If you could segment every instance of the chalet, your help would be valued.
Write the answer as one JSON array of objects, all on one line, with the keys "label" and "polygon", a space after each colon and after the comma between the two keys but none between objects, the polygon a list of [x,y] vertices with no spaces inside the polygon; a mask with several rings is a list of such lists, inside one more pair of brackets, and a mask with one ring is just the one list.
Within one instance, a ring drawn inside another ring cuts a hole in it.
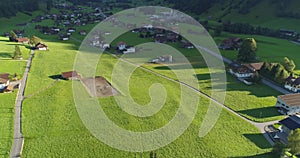
[{"label": "chalet", "polygon": [[285,80],[285,84],[284,87],[289,90],[296,93],[300,93],[300,77],[296,78],[292,76],[290,76]]},{"label": "chalet", "polygon": [[295,37],[299,34],[297,32],[293,30],[281,29],[279,31],[281,36],[284,37]]},{"label": "chalet", "polygon": [[82,30],[78,33],[81,35],[86,35],[87,33],[87,31],[86,30]]},{"label": "chalet", "polygon": [[35,45],[35,49],[40,50],[48,50],[48,46],[44,44],[40,43],[39,43]]},{"label": "chalet", "polygon": [[118,42],[117,46],[119,48],[117,49],[121,51],[126,49],[127,45],[126,43],[121,41],[122,42]]},{"label": "chalet", "polygon": [[189,49],[193,49],[194,47],[194,45],[192,43],[185,40],[181,40],[180,42],[182,47],[185,48]]},{"label": "chalet", "polygon": [[3,91],[3,93],[9,93],[13,92],[14,88],[13,85],[8,85]]},{"label": "chalet", "polygon": [[164,56],[160,56],[154,59],[150,60],[150,63],[164,63],[168,62],[169,63],[173,62],[173,57],[170,55],[162,55]]},{"label": "chalet", "polygon": [[53,27],[50,29],[56,32],[59,32],[61,30],[57,27]]},{"label": "chalet", "polygon": [[29,39],[26,37],[22,38],[18,38],[17,37],[16,42],[26,44],[29,42]]},{"label": "chalet", "polygon": [[239,49],[242,44],[243,40],[241,38],[233,37],[234,38],[229,38],[222,41],[222,43],[218,45],[218,48],[224,50],[235,50]]},{"label": "chalet", "polygon": [[282,124],[281,128],[281,132],[283,132],[287,134],[285,135],[289,135],[291,131],[295,130],[296,129],[300,128],[300,117],[296,115],[293,115],[289,117],[279,121],[280,124]]},{"label": "chalet", "polygon": [[167,38],[164,34],[156,34],[154,38],[155,42],[158,43],[167,43],[168,39]]},{"label": "chalet", "polygon": [[59,39],[64,41],[69,40],[69,36],[65,34],[66,35],[59,35]]},{"label": "chalet", "polygon": [[238,78],[248,78],[252,76],[253,76],[253,72],[246,66],[236,62],[233,62],[229,64],[229,72],[233,75]]},{"label": "chalet", "polygon": [[0,74],[0,91],[2,91],[6,89],[7,87],[8,85],[9,87],[10,82],[9,78],[9,74],[7,73],[3,73],[5,74]]},{"label": "chalet", "polygon": [[276,104],[276,108],[277,107],[279,112],[285,115],[293,115],[299,113],[300,113],[300,93],[295,93],[297,94],[290,94],[282,95],[278,96]]},{"label": "chalet", "polygon": [[67,32],[71,33],[76,32],[76,29],[74,28],[69,28],[68,27]]},{"label": "chalet", "polygon": [[80,76],[77,72],[78,71],[69,71],[67,72],[62,72],[62,75],[61,75],[63,79],[70,80],[77,80],[81,77]]},{"label": "chalet", "polygon": [[167,40],[170,42],[177,42],[179,37],[179,35],[173,32],[169,32],[168,34],[167,32]]}]

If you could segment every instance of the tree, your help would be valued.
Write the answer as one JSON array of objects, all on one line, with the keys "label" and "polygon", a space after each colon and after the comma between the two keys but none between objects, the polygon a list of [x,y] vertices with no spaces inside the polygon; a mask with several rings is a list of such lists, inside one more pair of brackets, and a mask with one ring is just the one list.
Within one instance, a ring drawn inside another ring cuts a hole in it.
[{"label": "tree", "polygon": [[280,157],[285,147],[285,145],[279,142],[278,142],[273,146],[272,151],[272,152],[275,156],[276,154],[276,157]]},{"label": "tree", "polygon": [[291,132],[288,137],[288,147],[290,150],[289,152],[294,155],[300,154],[300,129],[298,129],[300,128],[296,129],[292,131]]},{"label": "tree", "polygon": [[41,39],[39,37],[33,36],[30,38],[30,42],[29,43],[33,45],[35,45],[41,42]]},{"label": "tree", "polygon": [[22,58],[22,54],[20,49],[18,45],[16,45],[15,48],[14,56],[13,59],[18,59]]},{"label": "tree", "polygon": [[217,26],[214,31],[214,36],[220,36],[222,32],[223,28],[222,29],[222,25],[218,26]]},{"label": "tree", "polygon": [[275,69],[275,77],[274,79],[279,82],[281,83],[285,81],[284,80],[289,76],[289,73],[283,68],[285,67],[280,64],[278,64],[278,65]]},{"label": "tree", "polygon": [[296,66],[293,60],[291,60],[286,57],[284,57],[282,65],[284,66],[285,70],[286,70],[290,73],[292,73],[294,70]]},{"label": "tree", "polygon": [[9,40],[12,41],[16,41],[17,37],[16,33],[14,31],[10,31],[10,35]]},{"label": "tree", "polygon": [[256,83],[260,83],[262,79],[262,78],[258,72],[256,71],[255,75],[252,77],[253,82]]},{"label": "tree", "polygon": [[244,62],[251,62],[256,60],[256,53],[257,47],[256,42],[254,38],[248,38],[244,40],[242,45],[238,53],[238,56],[237,57],[239,61]]}]

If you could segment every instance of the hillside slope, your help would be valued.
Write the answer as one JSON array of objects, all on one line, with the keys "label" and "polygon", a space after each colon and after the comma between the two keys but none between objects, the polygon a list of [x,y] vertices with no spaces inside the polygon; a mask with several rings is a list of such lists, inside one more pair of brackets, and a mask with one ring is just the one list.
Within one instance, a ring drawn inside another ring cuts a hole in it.
[{"label": "hillside slope", "polygon": [[286,29],[290,29],[300,31],[300,27],[298,27],[300,24],[300,11],[296,8],[300,8],[300,1],[294,0],[251,0],[253,1],[247,0],[220,0],[214,3],[211,8],[208,9],[207,12],[202,14],[201,17],[206,19],[226,21],[246,23],[259,26],[277,29],[283,28]]}]

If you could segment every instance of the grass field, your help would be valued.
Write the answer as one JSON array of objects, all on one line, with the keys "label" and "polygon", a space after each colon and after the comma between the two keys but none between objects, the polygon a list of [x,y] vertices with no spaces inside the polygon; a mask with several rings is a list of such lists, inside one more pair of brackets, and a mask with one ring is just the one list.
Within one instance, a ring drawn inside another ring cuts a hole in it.
[{"label": "grass field", "polygon": [[[3,158],[9,157],[9,155],[11,148],[13,136],[14,111],[15,102],[17,91],[16,89],[13,93],[3,94],[5,93],[0,93],[0,157]],[[17,74],[19,79],[20,78],[21,78],[25,69],[26,64],[26,60],[12,60],[12,59],[14,52],[16,43],[14,42],[7,42],[8,38],[0,37],[0,73],[8,73],[11,75]],[[24,46],[20,46],[23,56],[23,58],[26,59],[29,57],[29,50]]]},{"label": "grass field", "polygon": [[[24,101],[23,114],[23,128],[25,140],[25,146],[23,152],[23,157],[38,157],[42,156],[51,157],[133,157],[140,155],[138,154],[116,150],[100,142],[89,133],[80,120],[75,108],[71,89],[72,81],[59,81],[52,87]],[[194,121],[185,133],[174,142],[167,146],[156,151],[159,157],[232,157],[259,155],[263,157],[272,157],[272,155],[267,154],[270,150],[270,146],[261,144],[268,144],[261,134],[251,125],[246,123],[240,119],[225,111],[223,111],[219,120],[215,127],[205,138],[198,138],[198,131],[207,108],[208,100],[202,99],[199,105],[199,109]],[[178,90],[177,85],[168,81],[141,70],[137,70],[134,74],[131,82],[135,83],[132,94],[138,103],[145,103],[149,98],[147,95],[148,90],[143,90],[138,87],[149,85],[154,82],[162,82],[166,86],[168,91],[172,91],[168,97],[171,100],[167,102],[165,109],[161,111],[154,117],[139,119],[122,112],[115,102],[113,98],[109,98],[99,99],[102,107],[110,118],[117,124],[126,129],[137,130],[147,130],[159,127],[167,123],[174,113],[179,100],[170,98],[177,98]],[[48,42],[51,49],[48,53],[38,53],[34,59],[25,95],[30,94],[42,88],[54,80],[47,76],[59,74],[60,72],[72,69],[72,62],[76,53],[74,45],[63,44],[51,42]],[[108,55],[104,55],[100,62],[97,74],[105,76],[109,79],[109,75],[113,64],[116,60]],[[150,154],[147,152],[142,155],[146,157]],[[142,93],[146,97],[139,97]],[[71,48],[62,50],[60,48]]]},{"label": "grass field", "polygon": [[8,94],[6,94],[0,93],[0,158],[5,158],[9,157],[9,155],[11,148],[13,138],[13,134],[14,110],[14,105],[17,92],[15,90],[15,92]]},{"label": "grass field", "polygon": [[[274,90],[269,87],[262,84],[248,86],[243,83],[239,82],[229,74],[227,74],[227,88],[225,101],[225,105],[237,112],[252,120],[260,122],[275,120],[283,118],[277,111],[274,107],[277,96],[281,94]],[[197,77],[199,81],[199,87],[201,91],[207,94],[211,94],[211,82],[208,69],[206,65],[199,53],[197,53],[196,49],[189,50],[187,49],[181,48],[176,44],[169,44],[184,54],[190,62],[194,68]],[[179,59],[174,56],[175,63],[166,65],[154,64],[145,64],[144,66],[152,70],[170,77],[175,78],[173,71],[177,71],[179,73],[183,73],[186,71],[184,69],[180,69],[178,65]],[[151,41],[148,39],[143,39],[137,38],[138,34],[132,33],[126,33],[119,38],[115,40],[112,44],[113,45],[119,41],[126,41],[130,45],[135,45],[146,42]],[[150,61],[150,58],[138,58],[136,54],[130,55],[123,56],[127,59],[136,63],[145,62]],[[173,52],[163,48],[164,49],[160,50],[166,54],[162,54],[159,52],[153,52],[153,57],[172,53]],[[234,53],[229,51],[223,51],[222,54],[227,57],[225,53]],[[269,57],[268,56],[269,61],[273,61],[277,59]],[[229,59],[234,59],[235,57],[231,55]],[[264,49],[268,49],[269,45],[266,45]],[[215,40],[220,41],[220,38]],[[219,84],[225,84],[223,83],[216,83]],[[262,36],[260,40],[263,40]],[[266,41],[269,39],[264,39]]]},{"label": "grass field", "polygon": [[[69,71],[73,69],[73,64],[79,43],[75,41],[57,41],[57,36],[40,35],[34,28],[34,24],[30,24],[27,29],[28,36],[37,35],[49,46],[50,51],[37,51],[29,74],[25,96],[32,96],[24,100],[22,118],[22,128],[25,140],[23,157],[137,157],[139,154],[114,149],[97,140],[84,126],[77,113],[72,93],[72,82],[60,80],[54,83],[53,75],[58,75],[64,71]],[[197,114],[191,125],[185,133],[174,142],[156,151],[160,157],[274,157],[270,153],[271,147],[255,127],[226,111],[222,111],[221,115],[217,123],[207,136],[203,138],[198,138],[198,132],[208,107],[208,100],[201,98]],[[118,106],[113,98],[104,98],[99,100],[106,114],[118,125],[126,129],[144,131],[155,129],[165,125],[173,116],[180,101],[180,93],[178,85],[142,70],[138,69],[134,73],[130,82],[130,92],[136,102],[143,104],[149,102],[148,88],[152,83],[160,82],[167,86],[168,96],[166,105],[156,116],[142,119],[134,117],[123,112]],[[232,77],[228,75],[228,90],[225,103],[229,107],[253,120],[260,121],[267,121],[280,118],[273,107],[278,93],[267,87],[259,85],[249,86],[236,82]],[[10,149],[12,134],[13,111],[8,110],[14,106],[15,93],[0,97],[5,97],[0,105],[0,111],[3,107],[4,114],[0,116],[8,120],[0,123],[0,127],[6,127],[1,130],[0,150],[0,156],[7,157]],[[210,77],[205,64],[200,56],[194,56],[195,50],[189,52],[179,49],[186,54],[193,63],[199,83],[200,90],[208,94],[210,93]],[[104,76],[110,81],[111,70],[117,60],[109,55],[105,54],[98,66],[97,74]],[[1,25],[1,29],[8,31],[15,28],[12,20],[24,21],[29,16],[21,15],[14,19],[0,19],[0,21],[9,22],[10,25]],[[150,69],[174,78],[174,75],[163,65],[144,65]],[[147,41],[137,41],[130,37],[124,36],[120,39],[132,45]],[[4,71],[19,71],[19,67],[15,68],[15,62],[11,62]],[[11,55],[11,48],[5,48],[6,56],[5,63]],[[84,38],[76,33],[72,36],[78,39]],[[91,29],[92,25],[77,29]],[[148,157],[149,151],[142,155]],[[146,86],[146,90],[139,88]]]}]

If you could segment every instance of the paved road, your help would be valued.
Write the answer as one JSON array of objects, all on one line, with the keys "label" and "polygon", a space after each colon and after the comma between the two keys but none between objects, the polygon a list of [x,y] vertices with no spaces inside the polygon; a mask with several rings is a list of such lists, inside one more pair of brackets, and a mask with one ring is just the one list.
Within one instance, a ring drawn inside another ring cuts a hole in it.
[{"label": "paved road", "polygon": [[10,155],[11,158],[17,158],[21,157],[21,155],[23,147],[24,139],[22,135],[22,126],[21,121],[22,115],[22,104],[24,97],[24,92],[28,75],[33,57],[34,57],[34,52],[32,49],[31,54],[27,62],[27,63],[23,77],[21,80],[19,87],[19,89],[16,100],[16,105],[14,123],[14,139]]}]

